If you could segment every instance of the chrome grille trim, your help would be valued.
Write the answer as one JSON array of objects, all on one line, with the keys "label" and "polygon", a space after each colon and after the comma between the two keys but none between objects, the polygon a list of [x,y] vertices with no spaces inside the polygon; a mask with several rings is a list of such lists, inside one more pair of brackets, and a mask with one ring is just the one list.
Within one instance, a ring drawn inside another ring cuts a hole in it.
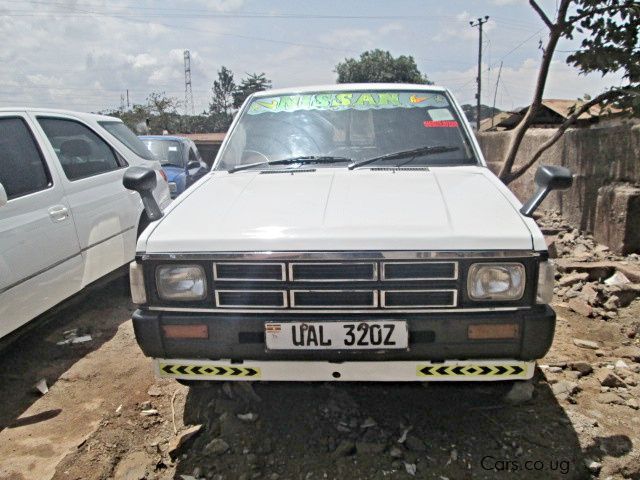
[{"label": "chrome grille trim", "polygon": [[307,251],[303,252],[287,251],[224,252],[156,253],[138,253],[142,260],[194,260],[227,261],[231,260],[240,261],[269,261],[274,262],[285,261],[356,261],[419,260],[444,259],[453,260],[463,258],[476,258],[480,259],[493,258],[522,258],[539,257],[541,253],[531,250],[471,251],[364,251]]},{"label": "chrome grille trim", "polygon": [[[320,290],[306,289],[302,290],[292,289],[290,292],[290,306],[292,309],[303,308],[312,310],[326,308],[324,309],[342,308],[346,308],[350,311],[355,311],[352,309],[363,308],[377,308],[379,303],[378,298],[378,291],[365,289],[366,290]],[[346,292],[353,293],[372,293],[372,305],[316,305],[312,306],[304,305],[300,306],[296,305],[295,298],[296,293],[342,293]]]},{"label": "chrome grille trim", "polygon": [[[409,262],[381,262],[380,270],[380,276],[381,280],[409,281],[418,280],[457,280],[459,273],[459,266],[458,262],[444,262],[440,261],[436,262],[419,262],[411,261]],[[441,265],[448,264],[452,264],[454,268],[454,275],[451,277],[409,277],[391,278],[387,278],[386,273],[386,265],[433,265],[435,264]]]},{"label": "chrome grille trim", "polygon": [[[214,281],[260,281],[264,282],[275,281],[286,281],[286,274],[285,263],[281,262],[214,262],[213,265],[213,277]],[[218,263],[222,265],[254,266],[280,266],[281,273],[280,278],[276,279],[252,278],[231,278],[219,277],[218,272]]]},{"label": "chrome grille trim", "polygon": [[[378,280],[378,262],[292,262],[288,264],[289,278],[292,282],[328,282],[343,281],[347,282],[370,281],[374,281]],[[306,266],[313,265],[319,265],[323,266],[332,265],[371,265],[372,269],[372,276],[368,278],[339,278],[317,279],[310,279],[300,278],[302,279],[295,278],[294,271],[294,266],[302,265]]]},{"label": "chrome grille trim", "polygon": [[[233,308],[236,312],[235,308],[252,309],[262,309],[266,308],[271,309],[275,308],[280,309],[284,309],[288,307],[288,296],[286,290],[245,290],[226,289],[222,290],[214,290],[215,303],[217,307],[221,309],[228,308]],[[220,304],[220,293],[282,293],[282,306],[272,305],[246,305]]]},{"label": "chrome grille trim", "polygon": [[[270,309],[263,308],[226,310],[221,308],[177,307],[170,307],[148,306],[144,310],[155,311],[184,312],[197,313],[274,313],[289,315],[327,313],[335,314],[338,313],[349,314],[388,315],[390,310],[376,309],[378,310],[364,309],[344,309],[318,310],[298,308],[294,310]],[[495,307],[473,308],[425,308],[403,309],[393,309],[393,313],[477,313],[506,312],[527,311],[532,309],[528,306],[524,307]]]},{"label": "chrome grille trim", "polygon": [[[392,290],[380,290],[380,302],[381,308],[394,310],[399,309],[426,308],[430,309],[447,308],[453,308],[457,306],[458,302],[458,293],[456,289],[396,289]],[[386,293],[413,293],[445,292],[449,292],[453,294],[453,300],[452,304],[434,305],[415,305],[387,306],[386,303]]]}]

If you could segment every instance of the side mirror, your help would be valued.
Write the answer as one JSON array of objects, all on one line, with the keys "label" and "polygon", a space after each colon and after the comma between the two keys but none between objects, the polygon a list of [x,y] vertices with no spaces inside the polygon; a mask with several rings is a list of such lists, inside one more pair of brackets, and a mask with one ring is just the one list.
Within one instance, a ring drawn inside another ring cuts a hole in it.
[{"label": "side mirror", "polygon": [[4,188],[2,184],[0,182],[0,207],[1,207],[7,204],[8,200],[8,197]]},{"label": "side mirror", "polygon": [[523,205],[520,211],[524,216],[531,217],[533,213],[552,190],[565,190],[572,186],[573,181],[573,177],[569,169],[561,166],[549,165],[542,165],[537,170],[535,176],[535,181],[537,189],[533,196]]},{"label": "side mirror", "polygon": [[160,219],[163,215],[153,195],[153,190],[156,186],[157,182],[155,170],[149,168],[134,166],[127,169],[124,174],[123,180],[123,184],[126,189],[137,191],[141,196],[148,218],[152,221]]}]

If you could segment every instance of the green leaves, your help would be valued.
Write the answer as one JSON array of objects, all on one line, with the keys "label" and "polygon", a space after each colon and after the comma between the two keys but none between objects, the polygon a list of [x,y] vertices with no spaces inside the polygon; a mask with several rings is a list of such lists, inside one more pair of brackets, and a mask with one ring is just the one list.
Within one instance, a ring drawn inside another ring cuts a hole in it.
[{"label": "green leaves", "polygon": [[361,54],[359,59],[349,58],[336,65],[335,71],[338,75],[337,83],[399,83],[432,84],[427,77],[420,72],[412,56],[400,56],[395,58],[387,51],[376,49]]}]

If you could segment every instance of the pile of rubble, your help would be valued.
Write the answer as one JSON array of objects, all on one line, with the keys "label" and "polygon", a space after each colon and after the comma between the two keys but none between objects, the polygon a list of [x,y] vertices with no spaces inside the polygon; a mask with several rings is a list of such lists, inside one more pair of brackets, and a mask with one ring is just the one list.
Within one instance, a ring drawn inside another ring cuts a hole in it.
[{"label": "pile of rubble", "polygon": [[580,231],[569,224],[556,212],[546,212],[537,219],[548,246],[550,256],[556,264],[556,285],[554,292],[559,298],[560,304],[584,316],[608,320],[616,318],[620,309],[629,306],[636,298],[640,297],[640,255],[634,254],[623,257],[612,254],[607,246],[595,243],[592,236]]}]

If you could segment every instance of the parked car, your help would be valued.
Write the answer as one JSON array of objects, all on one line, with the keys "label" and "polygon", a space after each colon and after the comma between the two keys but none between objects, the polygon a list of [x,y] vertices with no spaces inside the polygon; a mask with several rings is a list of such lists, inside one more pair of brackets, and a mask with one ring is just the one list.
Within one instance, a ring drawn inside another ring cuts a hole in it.
[{"label": "parked car", "polygon": [[207,165],[202,159],[194,142],[188,138],[176,136],[139,136],[141,140],[160,162],[167,177],[172,198],[176,197],[183,192],[191,185],[205,174],[209,169]]},{"label": "parked car", "polygon": [[0,108],[0,337],[3,337],[108,273],[130,262],[134,258],[136,237],[149,221],[138,196],[126,190],[121,183],[127,166],[147,167],[155,177],[154,202],[163,208],[171,202],[167,183],[159,163],[129,129],[118,118],[60,110]]},{"label": "parked car", "polygon": [[[547,353],[554,334],[555,314],[550,307],[554,276],[544,239],[531,215],[550,190],[569,188],[573,177],[564,167],[541,167],[536,175],[537,194],[523,206],[488,168],[463,112],[448,90],[430,86],[387,84],[347,85],[266,91],[250,96],[237,115],[210,173],[192,187],[190,195],[177,199],[160,220],[140,237],[130,273],[133,301],[139,305],[133,317],[137,341],[146,355],[154,358],[158,375],[182,380],[409,381],[471,380],[525,380],[534,374],[534,361]],[[125,174],[129,186],[147,197],[152,174]]]}]

